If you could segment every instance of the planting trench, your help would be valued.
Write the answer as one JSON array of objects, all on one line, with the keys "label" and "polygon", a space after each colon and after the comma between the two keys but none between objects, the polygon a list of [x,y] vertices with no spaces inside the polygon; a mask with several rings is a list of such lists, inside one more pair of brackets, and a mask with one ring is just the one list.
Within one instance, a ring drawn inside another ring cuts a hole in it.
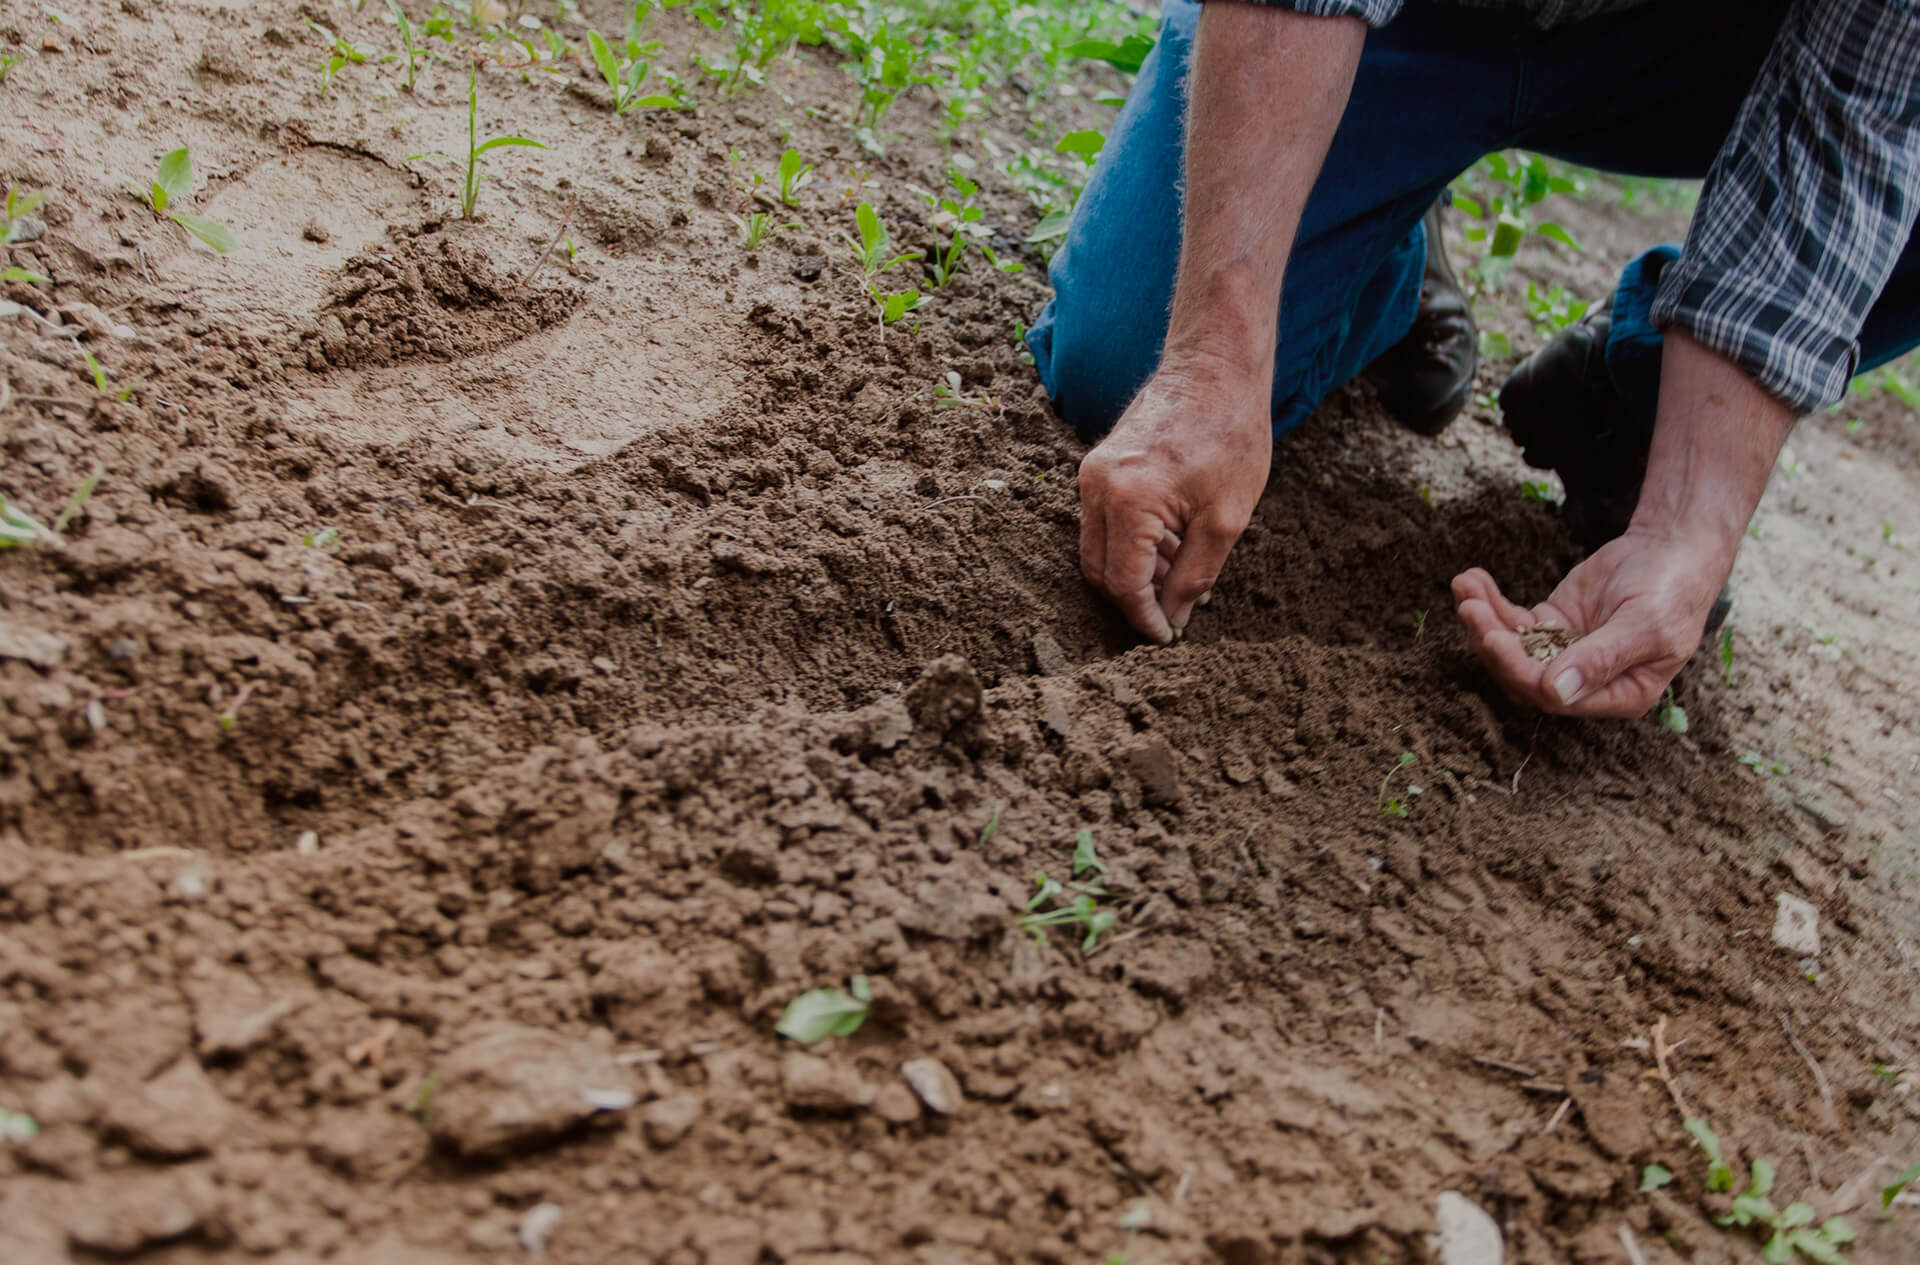
[{"label": "planting trench", "polygon": [[[1751,1259],[1756,1243],[1715,1227],[1673,1095],[1824,1212],[1919,1156],[1913,583],[1870,525],[1912,504],[1914,419],[1885,398],[1803,428],[1742,565],[1733,683],[1705,651],[1680,683],[1691,732],[1542,720],[1497,698],[1448,615],[1447,580],[1469,564],[1538,595],[1577,557],[1483,408],[1436,446],[1391,433],[1364,385],[1339,394],[1279,454],[1269,495],[1190,639],[1171,651],[1137,647],[1077,577],[1076,441],[1052,418],[1011,336],[1042,298],[1041,273],[966,272],[909,326],[880,330],[838,243],[854,169],[906,246],[933,244],[906,183],[940,179],[931,106],[903,99],[885,159],[862,156],[840,125],[851,90],[827,57],[803,50],[758,92],[688,115],[608,117],[585,70],[564,86],[482,74],[484,122],[556,145],[499,156],[475,223],[453,218],[447,177],[414,175],[404,156],[464,136],[465,85],[444,65],[402,104],[351,70],[321,98],[294,13],[88,2],[3,88],[31,125],[0,138],[0,179],[50,191],[46,235],[23,249],[58,285],[6,290],[50,319],[86,326],[88,305],[137,337],[86,336],[131,397],[94,394],[70,340],[29,319],[0,324],[2,491],[50,512],[97,463],[106,477],[65,546],[0,556],[0,1107],[32,1114],[38,1135],[0,1148],[0,1229],[13,1259],[476,1261],[537,1245],[554,1261],[760,1262],[1425,1261],[1439,1192],[1459,1191],[1501,1223],[1509,1261],[1624,1261],[1623,1227],[1649,1261]],[[241,247],[216,261],[116,194],[118,175],[150,167],[160,141],[189,144]],[[1064,879],[1077,829],[1091,829],[1120,920],[1097,953],[1016,930],[1037,871]],[[728,151],[768,168],[790,141],[823,165],[802,225],[748,258],[729,223]],[[772,1032],[788,1000],[860,972],[874,989],[866,1024],[804,1055]],[[1584,203],[1566,217],[1598,257],[1536,266],[1593,292],[1630,247],[1675,226]],[[1860,1263],[1911,1259],[1914,1214],[1882,1219],[1876,1198],[1853,1214]],[[1818,907],[1822,946],[1808,961],[1769,939],[1781,892]],[[1032,225],[1024,199],[987,184],[1007,252]],[[899,1076],[917,1058],[952,1072],[930,1107]],[[582,254],[532,265],[567,216]],[[1656,1028],[1673,1044],[1670,1087],[1652,1072]],[[1638,1193],[1643,1164],[1679,1174],[1667,1191]]]}]

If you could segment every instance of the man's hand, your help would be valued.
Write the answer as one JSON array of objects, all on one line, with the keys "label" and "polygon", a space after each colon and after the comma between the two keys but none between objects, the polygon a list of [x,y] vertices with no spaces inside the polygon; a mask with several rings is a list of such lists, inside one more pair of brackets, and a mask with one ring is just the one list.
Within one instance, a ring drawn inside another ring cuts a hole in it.
[{"label": "man's hand", "polygon": [[1265,486],[1271,462],[1270,384],[1238,371],[1192,370],[1169,362],[1141,391],[1110,435],[1083,460],[1078,478],[1082,510],[1081,563],[1086,578],[1115,602],[1138,631],[1158,643],[1168,643],[1185,628],[1195,604],[1211,589],[1232,547],[1245,528]]},{"label": "man's hand", "polygon": [[[1546,602],[1529,610],[1509,602],[1486,571],[1475,569],[1454,578],[1452,595],[1471,647],[1510,698],[1549,712],[1587,717],[1631,718],[1648,712],[1697,647],[1711,606],[1731,571],[1735,555],[1795,416],[1735,364],[1676,330],[1666,332],[1656,426],[1639,500],[1627,531],[1573,569]],[[1564,628],[1583,638],[1546,663],[1531,659],[1520,646],[1519,630],[1541,624]]]},{"label": "man's hand", "polygon": [[[1476,568],[1454,578],[1452,592],[1471,647],[1510,699],[1552,713],[1594,718],[1633,718],[1649,711],[1698,645],[1708,615],[1733,561],[1716,539],[1675,540],[1628,531],[1574,568],[1545,602],[1528,610],[1508,602],[1489,573]],[[1535,660],[1523,649],[1519,633],[1538,624],[1565,629],[1582,639],[1547,662]]]}]

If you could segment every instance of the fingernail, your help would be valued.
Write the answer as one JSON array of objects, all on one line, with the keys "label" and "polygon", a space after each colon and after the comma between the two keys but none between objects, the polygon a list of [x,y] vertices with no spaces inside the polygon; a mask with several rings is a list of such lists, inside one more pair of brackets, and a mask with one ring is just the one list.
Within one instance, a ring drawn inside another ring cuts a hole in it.
[{"label": "fingernail", "polygon": [[1201,594],[1197,600],[1197,605],[1204,606],[1209,605],[1213,597],[1213,590],[1209,589]]},{"label": "fingernail", "polygon": [[1578,669],[1569,669],[1558,676],[1552,684],[1555,692],[1563,704],[1570,704],[1578,697],[1583,686],[1583,679]]}]

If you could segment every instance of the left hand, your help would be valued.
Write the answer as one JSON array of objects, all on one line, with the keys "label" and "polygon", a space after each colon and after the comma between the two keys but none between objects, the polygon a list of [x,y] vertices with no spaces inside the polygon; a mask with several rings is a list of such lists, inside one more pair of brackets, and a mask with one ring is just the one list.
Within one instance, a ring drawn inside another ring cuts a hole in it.
[{"label": "left hand", "polygon": [[[1699,645],[1707,616],[1731,569],[1733,554],[1712,536],[1683,538],[1631,529],[1574,567],[1546,601],[1528,610],[1509,602],[1488,572],[1477,568],[1455,577],[1452,587],[1457,612],[1475,653],[1510,699],[1551,713],[1590,718],[1633,718],[1648,713]],[[1519,631],[1539,624],[1564,628],[1581,639],[1547,662],[1534,659],[1522,648]]]}]

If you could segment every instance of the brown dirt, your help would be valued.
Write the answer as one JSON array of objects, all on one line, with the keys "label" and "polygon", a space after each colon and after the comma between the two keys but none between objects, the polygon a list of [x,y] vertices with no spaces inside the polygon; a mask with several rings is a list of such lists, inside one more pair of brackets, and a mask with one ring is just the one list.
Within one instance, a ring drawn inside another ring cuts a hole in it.
[{"label": "brown dirt", "polygon": [[[1775,1160],[1782,1193],[1830,1207],[1859,1172],[1920,1153],[1913,780],[1915,664],[1905,633],[1912,583],[1864,591],[1826,565],[1824,543],[1742,560],[1755,599],[1733,685],[1705,653],[1680,686],[1691,734],[1540,719],[1498,699],[1447,617],[1447,579],[1471,562],[1540,595],[1575,555],[1491,427],[1468,419],[1439,447],[1390,433],[1364,387],[1341,394],[1283,452],[1268,497],[1210,606],[1175,650],[1137,648],[1075,575],[1077,445],[1051,417],[1010,336],[1041,297],[1039,269],[936,292],[919,329],[879,330],[837,243],[857,168],[905,244],[943,156],[903,139],[877,163],[846,141],[844,77],[804,52],[759,92],[683,117],[609,117],[583,72],[551,80],[484,71],[481,124],[557,145],[496,155],[476,223],[449,218],[450,180],[410,174],[404,155],[465,140],[464,83],[444,64],[400,101],[390,68],[352,67],[324,98],[311,93],[317,48],[288,15],[78,0],[76,29],[11,15],[0,37],[39,49],[4,85],[28,125],[0,137],[0,180],[51,190],[47,235],[15,252],[58,284],[7,291],[51,320],[88,302],[137,335],[73,340],[29,319],[0,325],[0,490],[48,517],[97,462],[107,478],[65,547],[0,554],[0,1107],[32,1113],[39,1136],[0,1147],[0,1226],[12,1262],[143,1251],[153,1260],[476,1261],[538,1239],[555,1262],[1093,1262],[1423,1261],[1437,1192],[1459,1190],[1498,1218],[1515,1262],[1619,1261],[1624,1225],[1653,1261],[1747,1259],[1753,1245],[1716,1228],[1647,1040],[1666,1016],[1677,1088],[1742,1157]],[[1092,829],[1121,920],[1095,955],[1013,929],[1036,870],[1062,877],[1077,828]],[[796,228],[748,258],[727,221],[729,148],[770,170],[790,122],[823,171]],[[195,206],[236,226],[241,248],[215,261],[115,192],[168,146],[191,142],[205,182]],[[771,1028],[793,995],[858,973],[873,981],[867,1025],[797,1058]],[[1910,466],[1858,490],[1801,483],[1763,525],[1910,505]],[[1797,614],[1809,591],[1853,613],[1854,657],[1808,666]],[[1765,776],[1736,758],[1781,727],[1842,758],[1822,773]],[[1822,956],[1803,964],[1768,940],[1779,892],[1819,906]],[[1909,1260],[1913,1223],[1859,1212],[1856,1262]],[[951,1115],[922,1107],[900,1067],[941,1062],[962,1096]],[[523,279],[572,204],[582,253]],[[79,345],[134,389],[126,402],[92,394]],[[1017,242],[1031,212],[993,186],[990,218]],[[900,137],[931,132],[932,107],[909,97],[891,118]],[[370,7],[329,19],[364,41],[391,42]],[[1636,1194],[1641,1163],[1681,1174],[1668,1193]],[[1382,814],[1381,777],[1412,752],[1393,789],[1408,816]]]}]

